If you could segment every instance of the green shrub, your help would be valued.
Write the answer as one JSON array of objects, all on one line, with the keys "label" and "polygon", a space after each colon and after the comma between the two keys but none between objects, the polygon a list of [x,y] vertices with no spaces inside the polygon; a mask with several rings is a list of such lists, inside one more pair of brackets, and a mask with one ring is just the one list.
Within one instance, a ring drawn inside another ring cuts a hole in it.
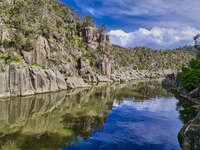
[{"label": "green shrub", "polygon": [[22,61],[22,59],[16,56],[6,56],[2,55],[1,57],[0,55],[0,59],[5,61],[5,64],[10,64],[12,62],[18,62],[18,63]]},{"label": "green shrub", "polygon": [[67,38],[68,40],[69,41],[75,43],[76,40],[74,36],[71,36]]},{"label": "green shrub", "polygon": [[184,67],[182,68],[182,72],[178,74],[177,78],[181,85],[189,92],[195,89],[200,86],[200,60],[199,58],[197,59],[192,59],[189,63],[188,67]]},{"label": "green shrub", "polygon": [[95,57],[94,53],[90,52],[91,51],[86,51],[84,55],[84,57],[86,57],[90,62],[90,66],[94,66],[95,64]]}]

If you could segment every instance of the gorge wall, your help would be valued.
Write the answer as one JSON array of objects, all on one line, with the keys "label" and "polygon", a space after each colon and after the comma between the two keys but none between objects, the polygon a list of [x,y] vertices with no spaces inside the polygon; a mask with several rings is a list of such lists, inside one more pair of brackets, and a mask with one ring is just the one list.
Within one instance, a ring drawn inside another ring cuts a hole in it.
[{"label": "gorge wall", "polygon": [[69,88],[84,87],[89,87],[90,83],[122,81],[127,81],[135,79],[150,78],[155,78],[162,77],[169,73],[173,72],[189,61],[193,57],[181,50],[163,51],[157,51],[150,49],[138,47],[133,50],[117,47],[112,45],[109,40],[109,36],[105,34],[104,29],[96,27],[92,18],[87,16],[80,18],[73,12],[63,4],[56,0],[9,0],[5,1],[0,1],[0,82],[1,86],[0,93],[0,97],[18,96],[22,96],[61,90]]}]

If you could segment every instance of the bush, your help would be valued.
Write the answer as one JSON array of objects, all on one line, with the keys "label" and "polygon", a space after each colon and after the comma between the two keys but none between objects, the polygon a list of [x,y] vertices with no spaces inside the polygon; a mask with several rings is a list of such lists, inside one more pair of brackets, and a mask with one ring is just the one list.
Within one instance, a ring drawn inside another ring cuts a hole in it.
[{"label": "bush", "polygon": [[22,59],[16,56],[6,56],[2,55],[1,57],[0,55],[0,59],[5,61],[5,64],[10,64],[12,62],[17,62],[18,63],[22,61]]},{"label": "bush", "polygon": [[181,85],[182,86],[189,92],[195,89],[200,86],[200,60],[199,58],[197,59],[192,59],[189,63],[188,67],[184,67],[182,68],[182,72],[178,74],[178,80]]}]

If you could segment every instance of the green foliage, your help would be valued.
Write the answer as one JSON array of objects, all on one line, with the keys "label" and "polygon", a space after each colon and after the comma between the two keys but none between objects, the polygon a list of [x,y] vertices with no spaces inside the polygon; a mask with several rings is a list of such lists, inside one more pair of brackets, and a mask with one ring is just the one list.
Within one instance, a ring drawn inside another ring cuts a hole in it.
[{"label": "green foliage", "polygon": [[189,63],[188,67],[184,67],[182,68],[182,72],[178,74],[177,78],[180,83],[186,90],[190,92],[191,91],[195,89],[200,86],[200,59],[198,58],[196,59],[192,59]]},{"label": "green foliage", "polygon": [[164,50],[166,51],[160,50],[154,50],[150,48],[142,47],[129,48],[125,48],[115,45],[113,45],[112,48],[112,52],[114,56],[115,62],[117,62],[120,66],[125,67],[127,67],[131,65],[137,66],[139,70],[144,70],[148,69],[150,65],[153,65],[154,68],[161,69],[169,69],[180,70],[183,64],[185,64],[189,62],[193,57],[193,56],[185,52],[181,49],[177,50]]},{"label": "green foliage", "polygon": [[84,57],[86,57],[90,62],[90,66],[94,66],[95,64],[95,56],[93,52],[87,51],[86,51],[84,55]]},{"label": "green foliage", "polygon": [[40,64],[36,63],[35,63],[33,64],[32,65],[32,66],[39,67],[43,69],[47,69],[48,68]]},{"label": "green foliage", "polygon": [[66,72],[65,71],[61,69],[61,70],[58,71],[62,74],[65,74]]},{"label": "green foliage", "polygon": [[3,67],[2,69],[1,67],[0,72],[6,72],[6,71]]},{"label": "green foliage", "polygon": [[85,43],[82,39],[79,43],[78,41],[78,47],[81,49],[85,48]]},{"label": "green foliage", "polygon": [[70,26],[65,26],[65,29],[68,31],[70,31],[74,29]]},{"label": "green foliage", "polygon": [[73,36],[71,36],[67,38],[68,40],[69,41],[75,43],[76,42],[76,38]]},{"label": "green foliage", "polygon": [[12,62],[17,62],[18,63],[22,61],[22,59],[16,56],[6,56],[2,55],[1,57],[0,55],[0,59],[5,61],[5,65],[6,63],[7,65],[11,63]]},{"label": "green foliage", "polygon": [[0,40],[0,46],[4,45],[3,44],[2,40],[1,42]]},{"label": "green foliage", "polygon": [[15,47],[15,42],[14,41],[10,41],[8,44],[9,47]]}]

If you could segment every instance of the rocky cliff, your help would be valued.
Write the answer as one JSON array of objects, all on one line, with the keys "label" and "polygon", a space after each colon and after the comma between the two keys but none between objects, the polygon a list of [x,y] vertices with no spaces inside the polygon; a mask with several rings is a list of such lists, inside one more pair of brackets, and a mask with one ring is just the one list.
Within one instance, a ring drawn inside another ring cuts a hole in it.
[{"label": "rocky cliff", "polygon": [[[160,76],[164,76],[170,72],[172,72],[187,62],[192,57],[188,54],[181,51],[158,52],[146,49],[136,48],[138,52],[127,50],[123,51],[110,44],[109,36],[105,34],[103,29],[96,27],[93,22],[93,19],[87,16],[82,18],[79,17],[67,7],[57,0],[5,0],[0,2],[0,80],[1,86],[0,93],[0,97],[18,96],[22,96],[61,90],[63,89],[81,87],[88,87],[90,83],[121,81],[126,81],[134,79],[149,78],[156,78]],[[179,61],[184,59],[186,61]],[[153,68],[160,68],[156,70]]]}]

